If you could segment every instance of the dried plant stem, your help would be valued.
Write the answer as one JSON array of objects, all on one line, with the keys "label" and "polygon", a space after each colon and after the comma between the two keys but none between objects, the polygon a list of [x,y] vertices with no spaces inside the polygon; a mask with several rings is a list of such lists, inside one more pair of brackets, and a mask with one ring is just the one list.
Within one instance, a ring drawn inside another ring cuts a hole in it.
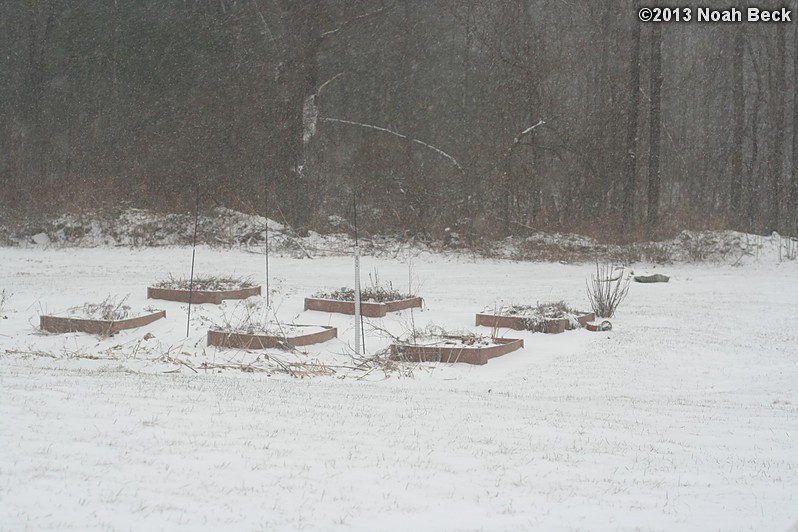
[{"label": "dried plant stem", "polygon": [[619,305],[626,297],[628,293],[630,281],[629,277],[622,275],[613,278],[614,265],[610,264],[600,264],[596,262],[596,274],[591,276],[590,280],[586,282],[587,286],[587,295],[592,308],[597,317],[605,318],[609,318],[613,317]]}]

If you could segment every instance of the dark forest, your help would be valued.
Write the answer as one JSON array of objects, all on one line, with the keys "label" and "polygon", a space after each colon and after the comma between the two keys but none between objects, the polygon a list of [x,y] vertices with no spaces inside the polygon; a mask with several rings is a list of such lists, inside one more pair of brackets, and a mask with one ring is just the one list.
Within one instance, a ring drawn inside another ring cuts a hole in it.
[{"label": "dark forest", "polygon": [[[1,0],[0,5],[0,206],[18,217],[127,204],[151,210],[190,211],[197,186],[206,202],[285,221],[297,230],[324,230],[331,216],[349,219],[353,197],[358,196],[361,222],[368,231],[440,238],[447,227],[466,237],[495,238],[534,231],[572,231],[615,242],[663,237],[683,229],[733,229],[757,233],[798,234],[798,27],[797,23],[640,22],[636,1],[453,0],[177,0],[154,2],[67,0]],[[728,3],[702,1],[700,5],[728,9]]]}]

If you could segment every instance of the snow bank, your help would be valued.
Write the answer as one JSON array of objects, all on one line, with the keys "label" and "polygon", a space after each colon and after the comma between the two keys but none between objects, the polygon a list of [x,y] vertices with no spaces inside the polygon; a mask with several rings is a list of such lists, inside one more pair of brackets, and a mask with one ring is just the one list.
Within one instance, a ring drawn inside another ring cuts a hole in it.
[{"label": "snow bank", "polygon": [[[798,239],[778,235],[762,236],[730,231],[684,231],[675,238],[666,241],[617,245],[602,244],[591,238],[573,234],[539,232],[523,237],[510,237],[497,241],[486,240],[475,245],[475,249],[465,249],[460,241],[445,238],[443,242],[426,242],[392,236],[368,235],[360,238],[361,254],[395,257],[408,254],[429,252],[516,260],[579,263],[593,262],[597,259],[622,264],[643,261],[661,264],[688,262],[706,262],[738,264],[761,260],[795,260],[798,255]],[[187,214],[165,214],[130,208],[118,208],[95,213],[69,214],[42,222],[0,220],[0,245],[28,248],[101,247],[159,247],[189,245],[193,242],[194,216]],[[311,231],[300,237],[289,227],[272,220],[219,207],[199,216],[197,242],[211,246],[263,252],[268,238],[270,253],[299,258],[350,255],[354,240],[345,232],[318,233]],[[347,227],[346,221],[334,216],[329,219],[329,228],[335,232]]]}]

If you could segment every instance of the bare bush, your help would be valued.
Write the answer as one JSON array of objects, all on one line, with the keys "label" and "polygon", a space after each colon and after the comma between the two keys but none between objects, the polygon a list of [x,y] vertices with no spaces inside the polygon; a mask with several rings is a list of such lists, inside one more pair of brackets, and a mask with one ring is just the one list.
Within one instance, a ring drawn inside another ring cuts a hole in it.
[{"label": "bare bush", "polygon": [[798,238],[792,237],[785,237],[779,236],[779,261],[785,260],[790,261],[794,261],[798,256]]},{"label": "bare bush", "polygon": [[5,289],[1,289],[3,290],[0,290],[0,313],[2,313],[5,309],[8,302],[12,295],[12,294]]},{"label": "bare bush", "polygon": [[126,304],[129,294],[120,300],[110,294],[105,300],[99,303],[85,303],[83,306],[70,308],[68,312],[71,315],[79,315],[85,318],[109,321],[117,321],[125,319],[131,316],[131,307]]},{"label": "bare bush", "polygon": [[613,317],[618,307],[628,294],[630,278],[622,269],[619,274],[614,265],[609,263],[601,264],[597,262],[595,275],[591,275],[590,281],[586,281],[588,298],[592,308],[597,317],[606,318]]},{"label": "bare bush", "polygon": [[271,324],[267,321],[269,309],[262,298],[257,298],[253,297],[236,303],[229,313],[222,306],[222,312],[218,319],[208,319],[208,323],[214,331],[215,330],[231,333],[240,333],[266,335],[276,335],[279,333],[275,329],[275,324]]}]

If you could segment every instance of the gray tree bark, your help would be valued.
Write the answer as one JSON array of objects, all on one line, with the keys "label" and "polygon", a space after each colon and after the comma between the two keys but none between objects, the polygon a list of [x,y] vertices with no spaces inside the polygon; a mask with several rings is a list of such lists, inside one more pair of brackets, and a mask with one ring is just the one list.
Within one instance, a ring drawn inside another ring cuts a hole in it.
[{"label": "gray tree bark", "polygon": [[745,113],[744,60],[745,44],[742,24],[734,27],[735,34],[734,39],[733,59],[732,102],[732,112],[734,116],[734,125],[732,143],[730,193],[730,209],[729,216],[732,227],[740,228],[740,211],[742,196]]},{"label": "gray tree bark", "polygon": [[623,191],[622,212],[623,233],[627,233],[630,229],[634,219],[635,201],[638,136],[638,128],[640,89],[640,59],[641,25],[636,19],[632,24],[632,47],[630,65],[630,78],[628,90],[627,115],[627,128],[625,178]]},{"label": "gray tree bark", "polygon": [[658,222],[660,195],[660,140],[661,118],[661,89],[663,81],[661,69],[662,47],[661,25],[655,23],[652,27],[650,79],[650,114],[648,184],[648,214],[647,219],[649,231],[653,229]]},{"label": "gray tree bark", "polygon": [[770,136],[768,194],[768,209],[766,219],[766,232],[782,230],[781,209],[784,147],[785,143],[784,119],[786,85],[785,50],[786,45],[785,40],[786,31],[782,24],[773,30],[776,34],[775,51],[773,63],[769,108],[770,122],[773,131]]}]

